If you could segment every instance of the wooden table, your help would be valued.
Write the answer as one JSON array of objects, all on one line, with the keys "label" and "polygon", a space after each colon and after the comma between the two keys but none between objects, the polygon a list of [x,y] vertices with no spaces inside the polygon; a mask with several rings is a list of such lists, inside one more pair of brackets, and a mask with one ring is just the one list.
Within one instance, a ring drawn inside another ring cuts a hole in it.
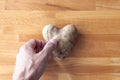
[{"label": "wooden table", "polygon": [[96,11],[111,10],[120,10],[120,0],[0,0],[0,10],[46,10],[44,11],[49,10],[58,10],[65,11],[63,10],[80,11],[84,11],[82,10],[86,11],[84,10],[89,11],[94,11],[98,10]]},{"label": "wooden table", "polygon": [[76,41],[75,47],[73,49],[69,56],[65,59],[61,61],[52,58],[44,74],[41,78],[41,80],[120,80],[120,10],[120,0],[0,0],[0,80],[11,80],[14,68],[15,62],[15,58],[21,45],[22,45],[31,38],[43,40],[41,32],[43,28],[46,24],[54,24],[58,26],[60,28],[70,23],[75,24],[79,32],[79,35]]},{"label": "wooden table", "polygon": [[13,71],[14,70],[15,60],[16,54],[18,53],[19,47],[31,38],[43,40],[41,32],[43,28],[46,24],[54,24],[58,26],[60,28],[70,23],[75,24],[79,32],[79,35],[74,48],[73,49],[70,55],[65,59],[61,61],[53,59],[50,61],[44,75],[41,78],[41,80],[120,80],[120,12],[118,11],[66,11],[23,11],[25,10],[20,11],[16,11],[12,10],[13,11],[1,11],[0,14],[0,80],[11,80]]}]

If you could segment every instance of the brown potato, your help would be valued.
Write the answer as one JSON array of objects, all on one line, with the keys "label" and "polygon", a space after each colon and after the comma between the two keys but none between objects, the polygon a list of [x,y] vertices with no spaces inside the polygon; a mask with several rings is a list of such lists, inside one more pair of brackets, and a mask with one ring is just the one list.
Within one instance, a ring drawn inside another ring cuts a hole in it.
[{"label": "brown potato", "polygon": [[43,36],[43,38],[47,41],[48,41],[52,38],[56,38],[58,40],[58,44],[56,48],[53,52],[53,53],[57,58],[62,59],[66,57],[66,55],[67,57],[70,51],[73,46],[75,39],[77,36],[77,30],[74,25],[71,24],[67,25],[61,29],[57,28],[55,25],[49,24],[50,25],[46,25],[43,30],[42,32]]}]

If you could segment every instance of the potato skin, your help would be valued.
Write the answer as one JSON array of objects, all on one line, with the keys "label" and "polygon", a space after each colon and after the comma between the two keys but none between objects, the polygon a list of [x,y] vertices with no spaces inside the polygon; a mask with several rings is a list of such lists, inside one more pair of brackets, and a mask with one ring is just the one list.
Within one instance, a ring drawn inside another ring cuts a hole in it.
[{"label": "potato skin", "polygon": [[66,55],[67,57],[74,44],[75,40],[75,38],[76,38],[78,33],[77,30],[74,25],[70,24],[65,26],[61,29],[58,29],[55,25],[49,24],[50,25],[46,25],[43,29],[42,33],[43,35],[43,39],[44,37],[45,41],[49,41],[50,39],[55,38],[58,40],[58,44],[56,48],[53,52],[53,53],[58,59],[62,59],[66,57]]}]

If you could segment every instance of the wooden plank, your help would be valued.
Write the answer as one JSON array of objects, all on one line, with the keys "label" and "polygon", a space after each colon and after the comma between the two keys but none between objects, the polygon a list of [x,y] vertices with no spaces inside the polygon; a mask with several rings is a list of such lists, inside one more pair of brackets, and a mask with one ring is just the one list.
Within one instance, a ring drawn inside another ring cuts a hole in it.
[{"label": "wooden plank", "polygon": [[0,42],[3,42],[1,41],[5,42],[6,40],[6,42],[11,41],[17,42],[18,40],[18,35],[13,34],[15,35],[7,34],[0,34]]},{"label": "wooden plank", "polygon": [[5,10],[5,2],[7,1],[3,0],[0,0],[0,10]]},{"label": "wooden plank", "polygon": [[[99,74],[79,74],[81,75],[77,77],[81,78],[79,80],[84,80],[82,79],[87,80],[108,80],[115,79],[119,79],[119,76],[115,76],[113,75],[109,76],[109,74],[103,74],[105,75],[101,74],[97,75]],[[77,78],[74,74],[72,77],[68,77],[71,76],[71,75],[63,73],[62,73],[60,74],[59,75],[59,79],[57,80],[62,80],[60,79],[65,80],[78,80]]]},{"label": "wooden plank", "polygon": [[100,11],[101,10],[120,10],[120,0],[96,0],[96,9]]},{"label": "wooden plank", "polygon": [[[73,18],[87,19],[99,19],[97,18],[102,19],[108,18],[117,19],[118,18],[119,20],[120,14],[119,16],[120,12],[119,11],[115,11],[114,13],[111,11],[60,11],[62,12],[58,12],[56,15],[56,17],[61,19],[62,17],[63,19],[70,18],[68,19],[72,18],[75,19]],[[94,16],[94,17],[93,18],[93,16]]]},{"label": "wooden plank", "polygon": [[[93,66],[91,67],[98,66],[102,66],[100,67],[105,66],[120,66],[120,61],[119,57],[115,58],[103,57],[105,58],[99,58],[93,57],[95,58],[70,58],[66,59],[58,64],[61,66],[61,65],[64,66],[69,66],[67,67],[71,66],[73,67],[88,66]],[[10,65],[12,63],[14,66],[15,62],[15,61],[17,53],[15,54],[9,53],[11,54],[0,54],[1,55],[0,58],[3,60],[0,61],[0,65]],[[52,62],[51,62],[49,67],[52,69],[52,66],[57,66],[57,64]],[[81,72],[80,69],[79,72]]]},{"label": "wooden plank", "polygon": [[90,0],[92,1],[86,0],[82,1],[84,0],[61,0],[63,1],[59,0],[55,1],[56,0],[46,0],[48,1],[44,0],[39,0],[41,1],[36,0],[32,1],[28,0],[7,0],[6,5],[6,10],[94,10],[96,9],[95,0]]},{"label": "wooden plank", "polygon": [[[52,79],[61,80],[61,79],[64,80],[78,80],[78,77],[79,77],[79,80],[84,80],[82,79],[87,80],[102,80],[100,79],[105,80],[111,80],[111,79],[115,80],[119,80],[120,79],[119,75],[120,76],[119,74],[113,74],[115,73],[111,74],[79,74],[79,76],[77,76],[73,75],[75,76],[71,75],[70,76],[71,76],[69,79],[68,75],[69,76],[69,74],[63,73],[61,73],[58,75],[49,74],[49,75],[46,74],[41,77],[41,80],[54,80]],[[1,79],[6,80],[7,80],[11,79],[10,75],[11,77],[11,74],[6,74],[8,75],[0,75],[1,77]],[[59,79],[58,78],[59,75]],[[66,77],[66,75],[67,75],[67,76]],[[5,76],[7,77],[4,77]]]}]

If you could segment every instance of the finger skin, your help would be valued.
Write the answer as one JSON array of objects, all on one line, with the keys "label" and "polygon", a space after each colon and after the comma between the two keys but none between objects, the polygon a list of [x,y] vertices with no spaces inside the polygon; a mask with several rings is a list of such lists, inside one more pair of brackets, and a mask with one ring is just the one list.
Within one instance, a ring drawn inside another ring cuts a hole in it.
[{"label": "finger skin", "polygon": [[49,57],[49,56],[55,48],[57,45],[57,40],[55,39],[51,39],[51,40],[47,42],[43,49],[38,55],[41,56],[41,54],[45,56],[42,57]]},{"label": "finger skin", "polygon": [[[31,39],[22,46],[19,52],[19,55],[17,56],[15,70],[13,76],[13,80],[32,80],[30,79],[34,80],[38,80],[43,73],[46,67],[48,62],[49,56],[55,48],[57,44],[57,40],[53,39],[52,39],[46,43],[46,42],[38,40],[32,39]],[[37,54],[35,51],[37,48],[39,51]]]},{"label": "finger skin", "polygon": [[38,40],[32,39],[30,40],[24,44],[21,48],[23,49],[23,48],[27,49],[26,48],[30,50],[31,51],[33,51],[37,53],[41,51],[46,43],[45,41]]},{"label": "finger skin", "polygon": [[35,39],[31,39],[24,44],[26,45],[22,45],[28,47],[35,48],[36,44],[36,40]]}]

